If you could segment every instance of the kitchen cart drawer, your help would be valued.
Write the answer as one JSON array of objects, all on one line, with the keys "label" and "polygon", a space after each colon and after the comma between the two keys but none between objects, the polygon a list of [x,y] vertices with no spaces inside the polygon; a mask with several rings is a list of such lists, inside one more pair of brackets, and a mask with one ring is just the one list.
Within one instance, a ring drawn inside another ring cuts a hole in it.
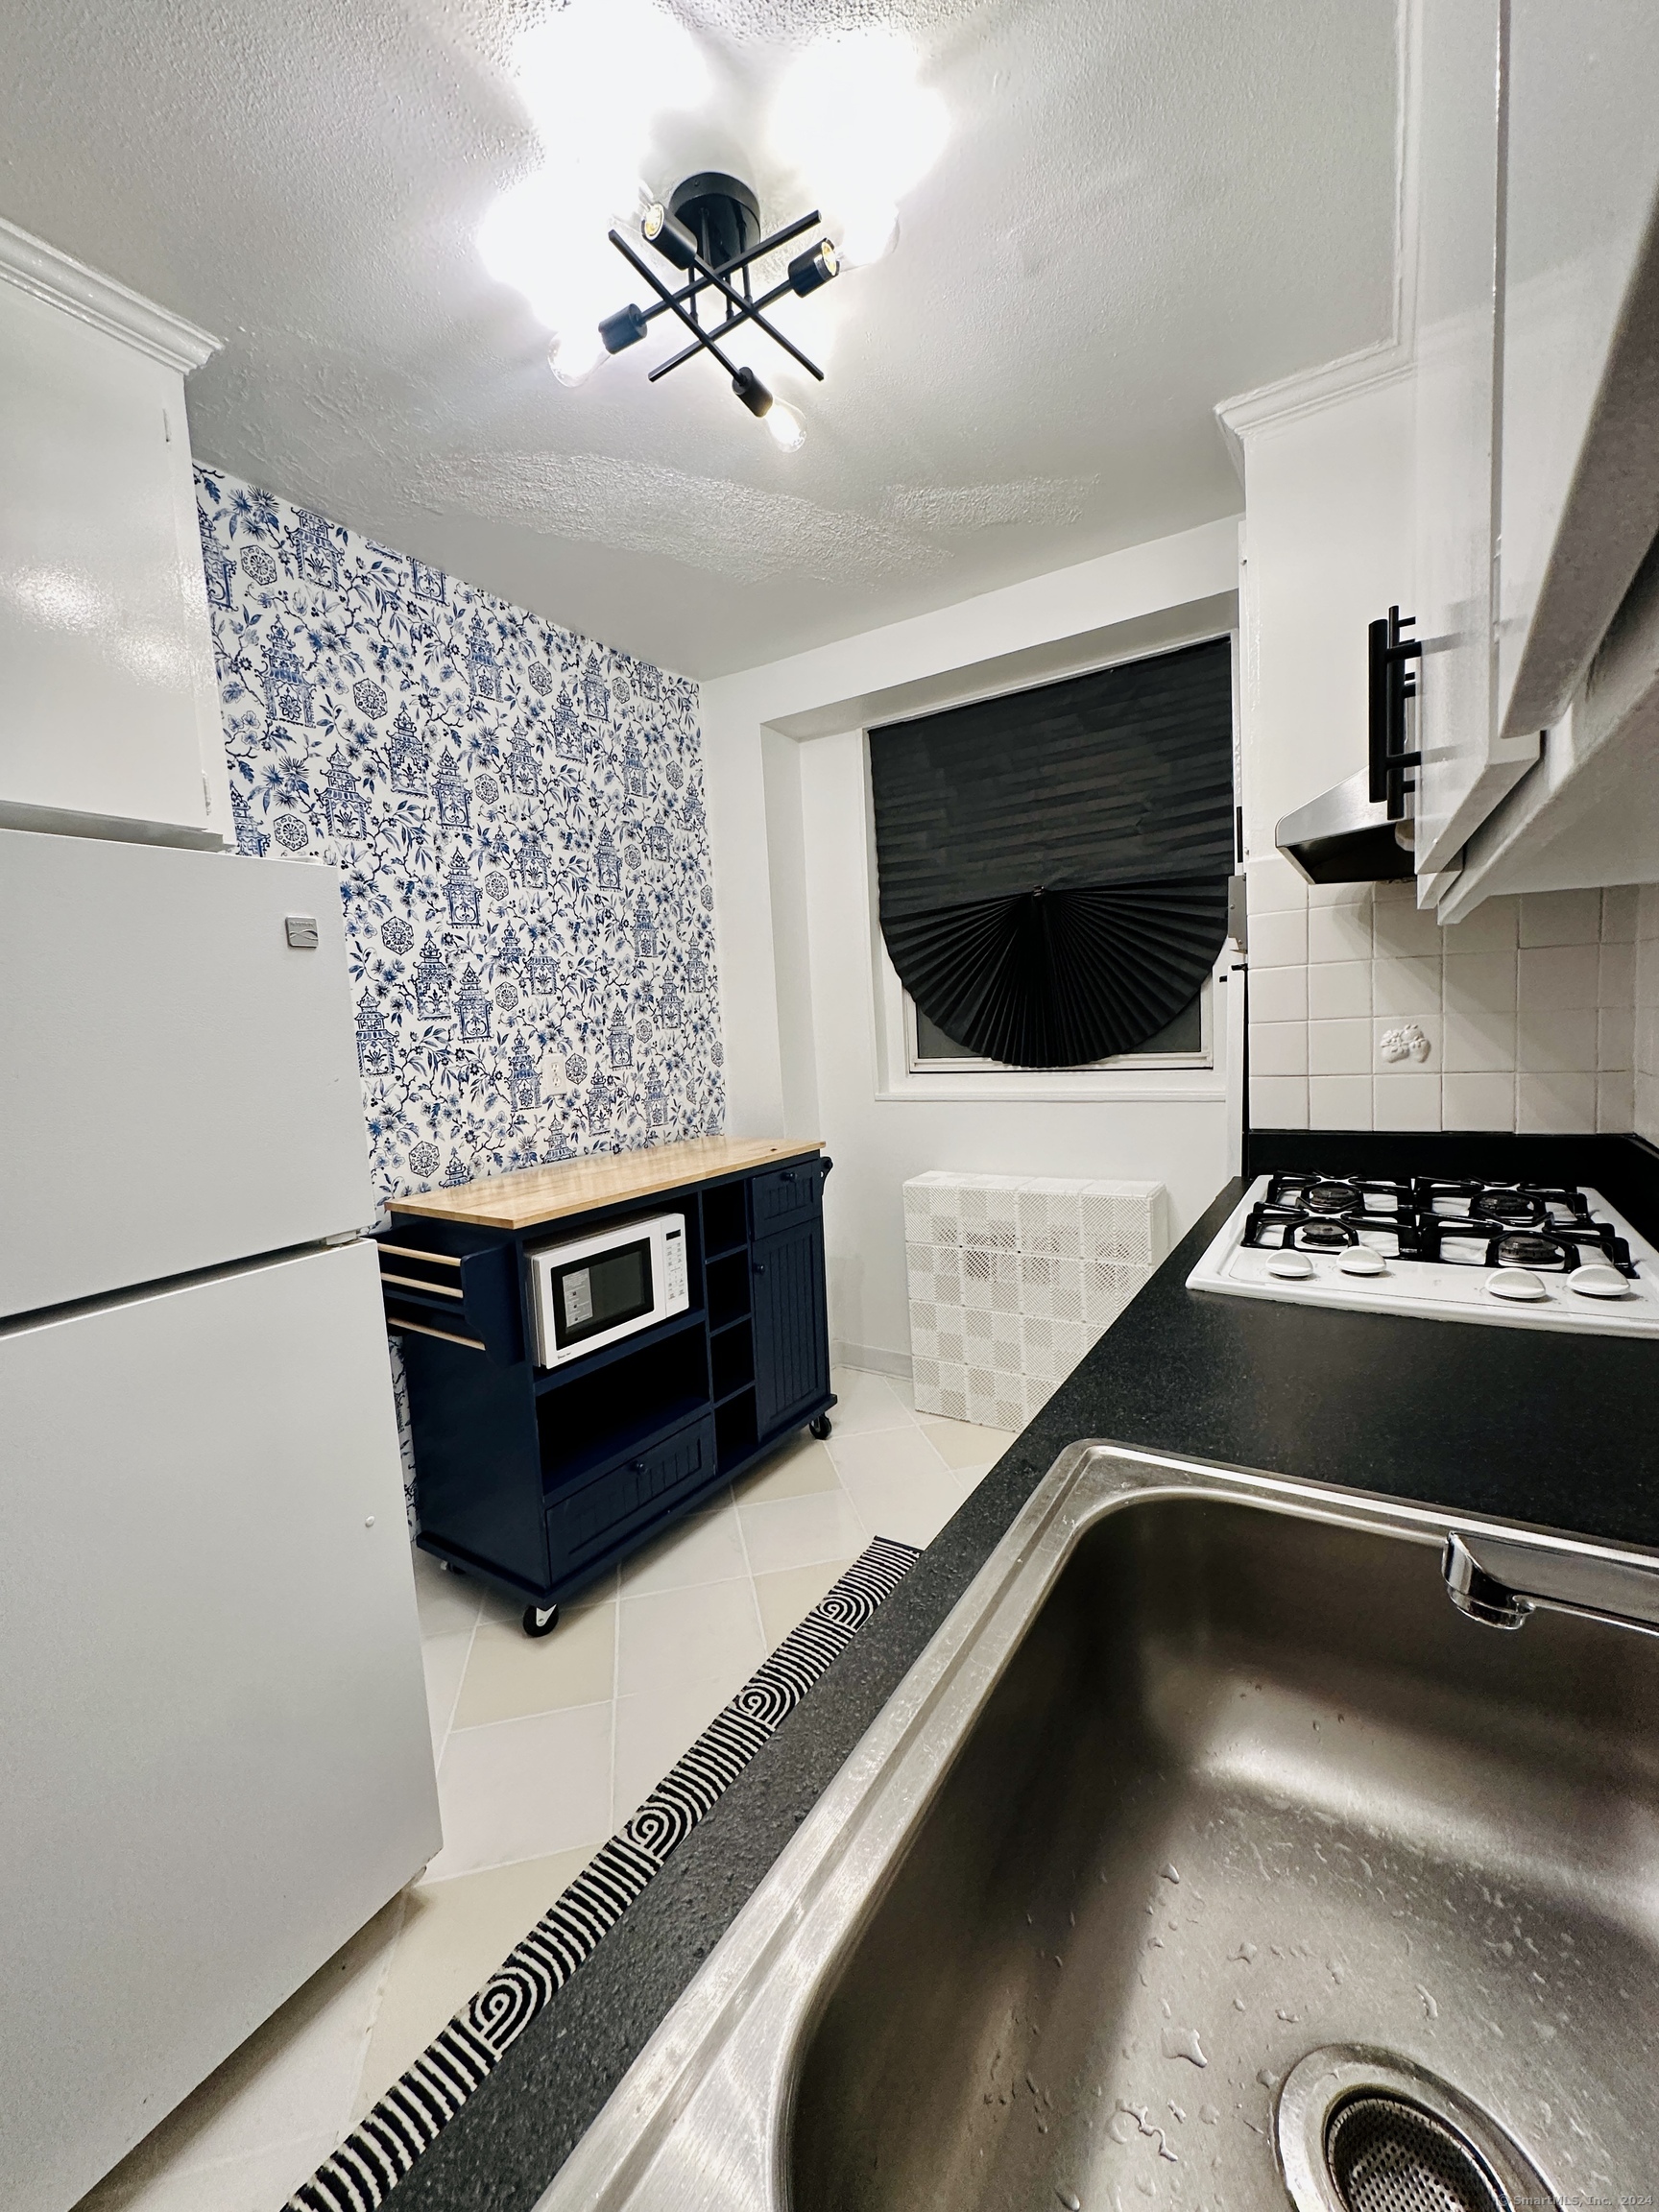
[{"label": "kitchen cart drawer", "polygon": [[574,1486],[550,1503],[547,1518],[552,1575],[556,1582],[668,1510],[683,1494],[686,1496],[713,1479],[715,1472],[715,1431],[712,1414],[704,1414],[637,1455]]},{"label": "kitchen cart drawer", "polygon": [[830,1164],[815,1158],[796,1166],[754,1177],[751,1183],[752,1196],[753,1235],[757,1239],[821,1210],[823,1182]]}]

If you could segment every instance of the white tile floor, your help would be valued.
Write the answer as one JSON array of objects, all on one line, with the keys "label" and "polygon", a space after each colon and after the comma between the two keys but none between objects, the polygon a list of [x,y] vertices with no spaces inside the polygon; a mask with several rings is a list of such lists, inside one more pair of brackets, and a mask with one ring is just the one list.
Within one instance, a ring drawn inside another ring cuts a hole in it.
[{"label": "white tile floor", "polygon": [[1009,1444],[1003,1433],[916,1414],[906,1385],[868,1372],[841,1371],[830,1443],[798,1437],[709,1508],[583,1595],[545,1642],[522,1637],[516,1607],[414,1554],[445,1839],[440,1857],[82,2202],[92,2212],[275,2212],[466,2000],[773,1648],[878,1533],[925,1546]]}]

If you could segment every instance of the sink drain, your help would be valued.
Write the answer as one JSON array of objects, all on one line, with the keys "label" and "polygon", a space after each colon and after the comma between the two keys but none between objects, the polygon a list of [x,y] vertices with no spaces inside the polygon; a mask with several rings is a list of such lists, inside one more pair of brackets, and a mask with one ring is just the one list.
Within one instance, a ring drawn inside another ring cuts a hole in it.
[{"label": "sink drain", "polygon": [[1441,2080],[1395,2054],[1361,2046],[1336,2046],[1314,2051],[1298,2063],[1282,2085],[1277,2115],[1277,2143],[1286,2185],[1299,2212],[1521,2212],[1529,2200],[1549,2200],[1552,2193],[1525,2154],[1490,2117]]},{"label": "sink drain", "polygon": [[1324,2147],[1326,2167],[1347,2212],[1515,2212],[1503,2189],[1470,2144],[1432,2114],[1400,2097],[1362,2093],[1339,2104],[1328,2122]]}]

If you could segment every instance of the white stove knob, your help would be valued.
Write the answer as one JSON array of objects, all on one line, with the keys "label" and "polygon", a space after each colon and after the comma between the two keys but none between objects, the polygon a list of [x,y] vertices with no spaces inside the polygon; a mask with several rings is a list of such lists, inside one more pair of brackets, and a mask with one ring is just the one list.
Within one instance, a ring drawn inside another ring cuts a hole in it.
[{"label": "white stove knob", "polygon": [[1548,1288],[1537,1274],[1526,1268],[1508,1267],[1489,1278],[1484,1286],[1488,1294],[1511,1302],[1534,1302],[1549,1298]]},{"label": "white stove knob", "polygon": [[1351,1277],[1376,1277],[1386,1273],[1383,1258],[1371,1247],[1358,1246],[1345,1251],[1339,1262],[1340,1271]]},{"label": "white stove knob", "polygon": [[1614,1266],[1599,1263],[1588,1263],[1579,1266],[1569,1275],[1568,1284],[1571,1290],[1584,1296],[1600,1299],[1622,1298],[1630,1294],[1630,1286],[1624,1276]]},{"label": "white stove knob", "polygon": [[1267,1272],[1273,1277],[1284,1280],[1305,1280],[1312,1276],[1314,1270],[1311,1261],[1299,1251],[1286,1250],[1272,1253],[1266,1262]]}]

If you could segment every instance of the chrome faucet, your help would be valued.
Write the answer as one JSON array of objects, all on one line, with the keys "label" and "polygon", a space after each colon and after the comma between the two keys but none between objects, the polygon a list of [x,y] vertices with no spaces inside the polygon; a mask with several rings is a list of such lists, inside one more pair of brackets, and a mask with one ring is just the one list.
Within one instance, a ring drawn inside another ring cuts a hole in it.
[{"label": "chrome faucet", "polygon": [[1537,1608],[1582,1615],[1659,1636],[1659,1557],[1651,1561],[1581,1544],[1522,1541],[1455,1528],[1448,1533],[1441,1562],[1451,1601],[1471,1620],[1504,1630],[1518,1630]]}]

